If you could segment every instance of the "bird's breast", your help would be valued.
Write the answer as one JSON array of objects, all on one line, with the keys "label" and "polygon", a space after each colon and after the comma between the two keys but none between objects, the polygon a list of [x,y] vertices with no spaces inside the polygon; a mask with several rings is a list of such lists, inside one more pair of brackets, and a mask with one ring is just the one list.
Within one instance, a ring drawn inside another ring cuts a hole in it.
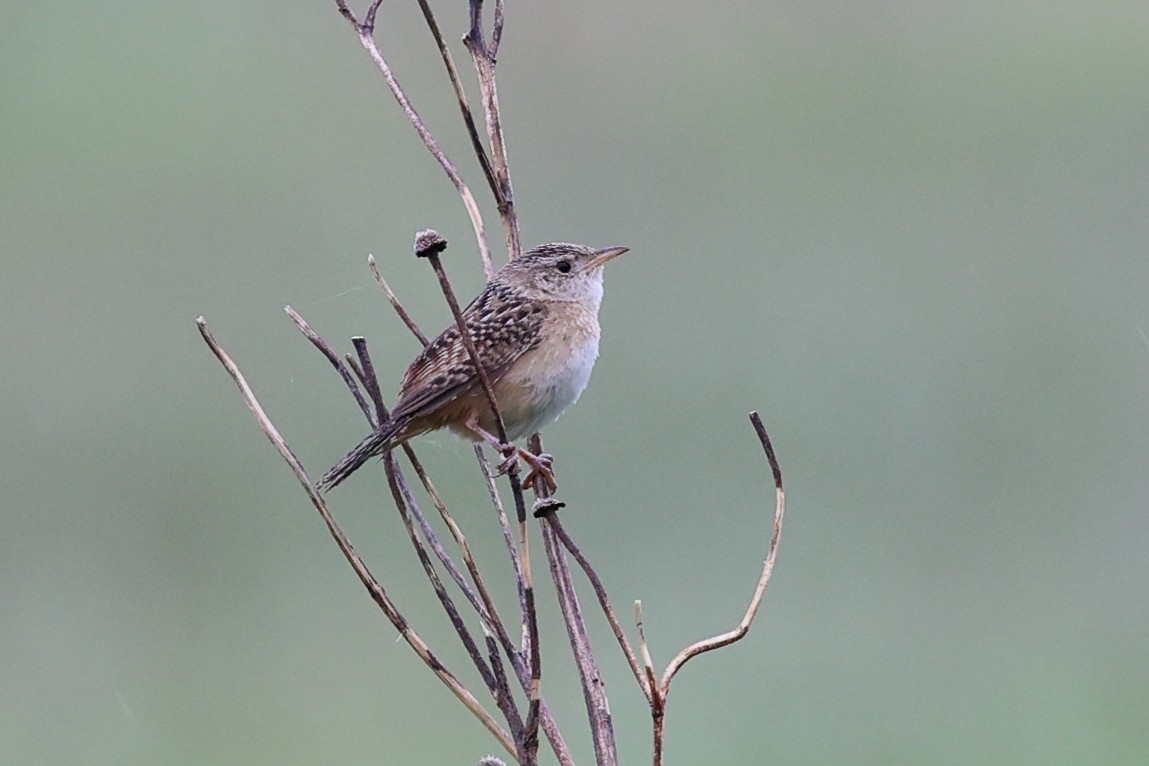
[{"label": "bird's breast", "polygon": [[559,304],[550,308],[537,346],[518,360],[501,380],[496,392],[512,440],[536,432],[557,419],[567,407],[575,403],[588,384],[598,353],[600,332],[596,314],[577,304]]}]

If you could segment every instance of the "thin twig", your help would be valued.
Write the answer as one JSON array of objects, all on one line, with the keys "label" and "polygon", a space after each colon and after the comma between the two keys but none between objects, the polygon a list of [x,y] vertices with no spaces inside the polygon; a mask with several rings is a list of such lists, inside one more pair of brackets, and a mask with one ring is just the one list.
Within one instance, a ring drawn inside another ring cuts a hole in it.
[{"label": "thin twig", "polygon": [[597,665],[595,661],[565,555],[557,540],[551,524],[553,513],[542,516],[541,530],[545,549],[559,602],[583,692],[592,735],[592,741],[598,766],[617,766],[618,760],[610,711]]},{"label": "thin twig", "polygon": [[383,399],[377,376],[367,346],[365,337],[360,336],[352,337],[352,343],[356,351],[359,366],[355,369],[360,373],[363,384],[375,407],[376,417],[372,425],[376,426],[387,418],[387,409]]},{"label": "thin twig", "polygon": [[494,7],[494,17],[491,41],[489,48],[489,55],[493,63],[497,58],[498,49],[501,43],[504,25],[504,4],[503,0],[495,0]]},{"label": "thin twig", "polygon": [[411,331],[424,347],[429,344],[429,340],[410,315],[380,273],[374,255],[368,254],[368,265],[377,283],[384,291],[390,303],[402,322]]},{"label": "thin twig", "polygon": [[[515,704],[506,675],[497,639],[487,631],[484,637],[489,663],[492,669],[498,691],[496,698],[496,704],[503,713],[515,742],[520,743],[525,741],[522,721]],[[529,756],[524,752],[520,752],[517,757],[521,760],[525,760]]]},{"label": "thin twig", "polygon": [[[432,230],[425,230],[417,235],[415,248],[417,256],[427,258],[433,267],[463,343],[475,369],[495,421],[497,436],[504,445],[508,442],[506,427],[490,380],[467,326],[458,302],[440,259],[440,253],[447,245],[446,240]],[[534,739],[538,718],[541,695],[541,661],[538,637],[537,618],[530,572],[530,562],[525,531],[525,502],[522,497],[522,487],[513,462],[509,478],[520,518],[524,587],[527,601],[529,657],[531,669],[531,683],[528,691],[529,707],[524,726],[527,740]]]},{"label": "thin twig", "polygon": [[[518,595],[522,619],[521,632],[523,648],[519,655],[538,656],[532,645],[538,641],[537,622],[532,622],[530,617],[534,612],[533,588],[528,588],[525,583],[529,582],[529,561],[524,565],[519,553],[503,504],[495,483],[495,479],[481,445],[474,445],[474,451],[496,512],[511,562]],[[538,714],[540,725],[551,744],[562,766],[574,766],[544,698],[538,695]],[[519,675],[524,691],[538,690],[538,675],[541,671],[541,665],[532,661],[530,670],[524,670],[515,659],[512,663]],[[525,518],[521,530],[523,536],[523,550],[529,553],[525,537],[526,529]]]},{"label": "thin twig", "polygon": [[[482,620],[485,629],[490,630],[502,640],[509,654],[518,651],[508,634],[473,556],[469,543],[459,526],[449,512],[421,463],[409,445],[405,444],[404,449],[408,459],[461,552],[464,564],[468,571],[475,586],[473,591],[444,550],[439,558]],[[418,521],[425,536],[435,537],[432,529],[420,511]],[[433,547],[441,548],[436,537]]]},{"label": "thin twig", "polygon": [[375,21],[377,12],[383,0],[372,0],[364,19],[360,32],[362,34],[373,34],[375,27]]},{"label": "thin twig", "polygon": [[456,324],[462,343],[466,349],[494,418],[499,439],[504,444],[508,444],[507,430],[487,370],[471,336],[458,301],[441,261],[440,254],[447,246],[447,241],[434,230],[428,229],[417,233],[415,247],[417,257],[426,258],[431,264]]},{"label": "thin twig", "polygon": [[[533,487],[537,497],[535,515],[541,519],[541,530],[546,555],[582,688],[598,766],[617,766],[617,753],[609,704],[591,645],[566,557],[555,531],[555,525],[558,521],[557,511],[563,504],[552,501],[550,489],[541,477],[537,477]],[[541,454],[543,449],[541,435],[537,433],[530,437],[528,445],[537,454]]]},{"label": "thin twig", "polygon": [[[487,47],[482,27],[482,0],[470,0],[471,27],[464,39],[464,43],[470,54],[478,77],[494,173],[501,193],[496,197],[507,240],[508,256],[511,261],[522,255],[519,227],[510,175],[494,70],[495,62],[493,51]],[[501,4],[496,4],[496,27],[501,40],[502,28]]]},{"label": "thin twig", "polygon": [[[440,542],[412,495],[404,477],[397,471],[396,480],[403,496],[411,498],[408,506],[425,540],[478,615],[486,627],[506,635],[506,631],[493,608],[495,604],[483,585],[466,540],[458,526],[450,515],[410,445],[403,444],[405,453],[455,539],[462,549],[472,575],[479,580],[475,585],[484,593],[481,602]],[[365,411],[373,428],[388,418],[388,411],[383,401],[365,339],[357,336],[351,340],[357,351],[360,366],[354,369],[371,396],[377,411],[375,420]],[[350,376],[333,350],[298,313],[289,308],[289,315],[304,334],[330,361],[347,383]],[[403,507],[396,498],[397,508],[407,524]],[[432,571],[429,575],[435,587],[435,576]],[[444,606],[449,615],[454,606]],[[423,554],[416,542],[417,552]]]},{"label": "thin twig", "polygon": [[[482,596],[481,603],[439,541],[416,502],[412,504],[412,514],[429,546],[476,612],[485,627],[491,627],[499,636],[524,691],[529,694],[533,688],[537,695],[538,685],[532,678],[522,653],[510,639],[494,607],[494,602],[481,583],[481,578],[462,532],[450,515],[410,445],[403,444],[404,451],[452,532],[457,533],[469,570],[479,581],[476,585]],[[550,710],[540,698],[537,718],[561,766],[575,766],[565,742]],[[302,332],[329,360],[346,383],[350,375],[332,348],[296,311],[289,314]],[[365,390],[378,392],[377,379],[370,383],[363,369],[375,370],[364,341],[361,345],[353,340],[361,359],[365,359],[362,369],[349,354],[345,363],[355,374]],[[386,420],[388,412],[380,394],[376,406],[378,420]],[[405,495],[410,496],[402,471],[396,471],[395,479]],[[364,408],[364,413],[374,426],[370,411]],[[354,394],[358,389],[348,383],[349,388]],[[478,453],[482,457],[481,447],[476,446]],[[501,501],[495,507],[501,511]],[[513,560],[518,561],[517,549]],[[508,725],[513,726],[512,719],[508,719]]]},{"label": "thin twig", "polygon": [[359,23],[357,19],[347,6],[344,0],[335,0],[338,9],[342,16],[357,30],[359,29]]},{"label": "thin twig", "polygon": [[606,589],[597,573],[580,549],[565,529],[556,513],[550,517],[551,524],[559,541],[574,558],[589,580],[606,618],[626,658],[638,685],[649,702],[651,697],[651,685],[648,681],[648,674],[644,672],[611,606]]},{"label": "thin twig", "polygon": [[[495,606],[489,595],[481,602],[438,539],[414,498],[398,466],[389,455],[384,462],[396,506],[430,582],[434,590],[488,689],[498,699],[492,673],[486,667],[481,655],[450,598],[443,587],[411,525],[412,516],[428,545],[479,616],[485,629],[495,630],[506,638],[507,651],[515,651],[496,613],[489,611]],[[375,417],[360,403],[368,420],[374,428],[389,417],[374,371],[374,366],[363,338],[357,337],[353,339],[360,362],[355,367],[349,358],[346,366],[326,341],[320,337],[298,313],[288,307],[288,314],[300,330],[328,359],[353,392],[359,392],[351,380],[348,365],[352,367],[371,396],[376,408]],[[411,446],[404,443],[403,448],[442,514],[456,533],[461,535],[427,476]],[[464,541],[464,555],[470,558],[470,552]],[[515,727],[515,720],[508,718],[508,726]]]},{"label": "thin twig", "polygon": [[[422,12],[438,48],[456,96],[463,119],[475,153],[497,204],[501,207],[503,202],[500,188],[495,178],[491,163],[479,134],[462,84],[452,56],[443,38],[436,20],[427,0],[418,0]],[[489,280],[493,275],[489,273],[485,276]]]},{"label": "thin twig", "polygon": [[523,631],[523,640],[525,641],[526,630],[525,619],[526,606],[523,582],[523,570],[520,557],[504,506],[496,485],[494,477],[481,444],[476,444],[473,448],[482,474],[501,529],[511,562],[514,578],[517,588],[520,610],[524,616]]},{"label": "thin twig", "polygon": [[240,390],[241,396],[263,432],[289,466],[322,519],[343,555],[372,598],[387,618],[420,658],[511,755],[516,755],[515,744],[509,735],[432,652],[427,644],[411,627],[355,550],[348,538],[330,513],[323,498],[316,490],[305,469],[266,414],[238,367],[206,327],[206,321],[201,315],[196,321],[201,336]]},{"label": "thin twig", "polygon": [[285,312],[298,328],[316,348],[320,350],[336,370],[352,394],[361,410],[370,422],[373,417],[372,410],[348,368],[340,357],[309,325],[291,306],[285,306]]},{"label": "thin twig", "polygon": [[635,622],[638,634],[642,659],[642,666],[645,673],[645,679],[647,683],[647,689],[657,689],[657,682],[652,659],[645,634],[643,613],[641,600],[634,600],[634,607]]}]

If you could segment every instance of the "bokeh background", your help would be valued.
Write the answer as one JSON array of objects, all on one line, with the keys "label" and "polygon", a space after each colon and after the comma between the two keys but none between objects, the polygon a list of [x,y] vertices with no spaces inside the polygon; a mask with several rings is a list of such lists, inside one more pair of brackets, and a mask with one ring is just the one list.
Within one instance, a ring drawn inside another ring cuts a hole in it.
[{"label": "bokeh background", "polygon": [[[677,680],[668,717],[668,764],[1144,764],[1149,756],[1149,11],[1145,2],[597,2],[511,4],[498,75],[525,240],[631,245],[609,274],[601,361],[584,400],[546,434],[557,461],[567,524],[597,563],[623,613],[641,596],[658,664],[694,638],[732,626],[743,610],[764,551],[772,493],[746,412],[762,411],[787,477],[789,512],[777,571],[755,628],[742,644],[692,663]],[[291,303],[331,340],[367,335],[391,390],[416,346],[390,313],[364,265],[369,251],[428,330],[448,321],[429,270],[409,256],[413,231],[432,225],[453,241],[446,261],[464,295],[482,284],[464,210],[330,2],[6,3],[0,10],[0,762],[7,764],[472,764],[493,746],[377,613],[193,326],[200,313],[239,362],[291,445],[315,473],[363,436],[364,424],[338,380],[281,313]],[[450,664],[463,668],[383,496],[382,477],[367,471],[334,495],[334,508],[371,565]],[[411,97],[479,194],[484,189],[416,4],[385,3],[380,37]],[[505,574],[467,445],[438,435],[418,445],[492,573]],[[648,761],[648,715],[600,619],[593,619],[624,763]],[[550,591],[542,589],[548,696],[587,763],[581,704]],[[463,2],[435,4],[450,39],[465,31]],[[498,220],[484,195],[488,224],[499,247]]]}]

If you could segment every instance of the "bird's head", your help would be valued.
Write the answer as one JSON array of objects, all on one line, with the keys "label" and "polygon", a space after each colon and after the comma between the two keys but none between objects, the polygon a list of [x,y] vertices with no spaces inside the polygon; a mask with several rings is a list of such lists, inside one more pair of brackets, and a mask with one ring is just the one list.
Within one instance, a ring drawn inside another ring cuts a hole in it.
[{"label": "bird's head", "polygon": [[540,299],[579,302],[596,311],[602,299],[604,265],[609,260],[628,251],[627,247],[613,247],[597,249],[581,245],[564,243],[550,243],[533,248],[502,268],[496,277],[532,293]]}]

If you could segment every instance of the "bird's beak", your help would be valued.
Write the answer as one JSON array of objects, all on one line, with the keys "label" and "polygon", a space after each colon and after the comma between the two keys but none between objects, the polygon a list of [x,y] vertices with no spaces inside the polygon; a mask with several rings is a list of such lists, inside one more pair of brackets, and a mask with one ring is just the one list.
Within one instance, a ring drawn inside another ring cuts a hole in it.
[{"label": "bird's beak", "polygon": [[608,261],[628,251],[629,247],[619,246],[602,249],[597,251],[587,265],[585,270],[591,270],[599,267],[603,265]]}]

